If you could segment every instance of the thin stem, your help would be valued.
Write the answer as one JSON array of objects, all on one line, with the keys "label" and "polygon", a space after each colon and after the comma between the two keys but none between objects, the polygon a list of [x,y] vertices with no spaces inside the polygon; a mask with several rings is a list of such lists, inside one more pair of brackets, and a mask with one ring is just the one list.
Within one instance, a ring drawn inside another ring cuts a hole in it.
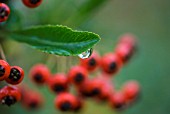
[{"label": "thin stem", "polygon": [[6,61],[7,61],[3,50],[2,44],[0,44],[0,58]]},{"label": "thin stem", "polygon": [[57,61],[58,57],[57,59],[56,56],[49,54],[48,55],[45,61],[47,61],[45,63],[49,68],[49,70],[50,68],[52,72],[56,71],[56,69],[54,69],[56,66]]}]

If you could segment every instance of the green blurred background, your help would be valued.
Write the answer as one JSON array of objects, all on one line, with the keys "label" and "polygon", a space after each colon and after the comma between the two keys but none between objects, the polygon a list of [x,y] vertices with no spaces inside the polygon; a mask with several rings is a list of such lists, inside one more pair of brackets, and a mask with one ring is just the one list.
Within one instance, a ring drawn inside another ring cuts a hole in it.
[{"label": "green blurred background", "polygon": [[[82,30],[95,32],[100,35],[102,39],[95,49],[102,54],[113,51],[114,48],[119,36],[125,33],[130,32],[137,36],[138,44],[138,51],[131,61],[123,69],[115,78],[114,82],[118,88],[127,80],[131,79],[135,79],[140,82],[142,89],[142,98],[135,104],[124,111],[117,113],[126,114],[169,114],[170,112],[170,75],[170,50],[170,0],[44,0],[42,5],[35,9],[26,8],[20,1],[15,1],[12,6],[20,15],[16,16],[16,11],[12,15],[10,20],[15,22],[6,26],[11,29],[25,28],[33,25],[46,24],[58,24],[67,25],[72,28]],[[35,50],[24,44],[20,44],[9,39],[4,45],[8,60],[11,65],[18,65],[24,68],[26,75],[25,82],[33,88],[41,91],[44,95],[46,102],[43,108],[35,111],[29,111],[21,107],[19,103],[16,105],[10,107],[0,106],[0,113],[7,114],[53,114],[62,114],[54,108],[54,104],[53,102],[55,95],[49,92],[48,87],[38,87],[31,83],[27,76],[28,72],[32,65],[39,62],[46,63],[46,59],[48,55]],[[99,104],[89,100],[82,114],[112,114],[115,112],[106,104]],[[75,57],[76,60],[79,57]]]}]

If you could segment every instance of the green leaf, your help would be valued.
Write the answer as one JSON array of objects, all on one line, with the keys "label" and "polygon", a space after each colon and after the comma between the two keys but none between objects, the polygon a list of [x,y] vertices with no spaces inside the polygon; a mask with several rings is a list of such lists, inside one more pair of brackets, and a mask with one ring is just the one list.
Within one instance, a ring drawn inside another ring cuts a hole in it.
[{"label": "green leaf", "polygon": [[102,6],[104,3],[108,1],[109,0],[88,0],[83,4],[82,5],[79,9],[79,15],[84,15],[90,13],[91,13],[95,10]]},{"label": "green leaf", "polygon": [[97,10],[97,12],[101,11],[99,10],[103,4],[104,4],[110,0],[86,0],[83,4],[78,7],[80,8],[77,8],[77,12],[70,17],[65,23],[65,24],[69,25],[73,23],[74,23],[73,26],[79,26],[83,22],[89,18],[89,17],[94,16],[94,14]]},{"label": "green leaf", "polygon": [[98,35],[91,32],[81,31],[73,30],[65,26],[59,25],[54,26],[52,25],[45,25],[41,26],[38,26],[34,27],[19,31],[17,31],[10,33],[10,37],[15,40],[21,42],[31,45],[34,48],[50,54],[62,55],[66,56],[75,55],[79,54],[87,50],[95,45],[100,39],[100,38]]}]

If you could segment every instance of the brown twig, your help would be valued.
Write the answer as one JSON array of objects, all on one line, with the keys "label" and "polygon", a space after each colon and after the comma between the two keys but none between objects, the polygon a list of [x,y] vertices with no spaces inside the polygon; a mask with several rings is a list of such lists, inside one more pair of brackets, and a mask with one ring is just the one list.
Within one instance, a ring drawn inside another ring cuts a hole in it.
[{"label": "brown twig", "polygon": [[0,43],[0,58],[6,61],[6,59],[3,49],[2,45]]}]

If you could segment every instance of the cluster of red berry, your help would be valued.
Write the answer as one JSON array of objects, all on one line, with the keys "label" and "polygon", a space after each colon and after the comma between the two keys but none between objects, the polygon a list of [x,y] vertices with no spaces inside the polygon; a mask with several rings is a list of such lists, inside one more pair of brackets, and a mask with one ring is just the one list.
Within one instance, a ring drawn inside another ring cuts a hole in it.
[{"label": "cluster of red berry", "polygon": [[[7,20],[10,13],[10,8],[4,3],[0,3],[0,22],[3,22]],[[28,7],[31,8],[35,8],[39,6],[42,2],[42,0],[22,0],[23,4]]]},{"label": "cluster of red berry", "polygon": [[[23,69],[18,66],[11,66],[4,60],[0,60],[0,81],[6,80],[5,81],[9,84],[16,85],[20,83],[23,79],[24,77],[24,73]],[[19,89],[18,91],[17,87],[13,86],[6,86],[0,89],[0,102],[3,104],[5,104],[9,106],[15,103],[21,99],[21,95]]]},{"label": "cluster of red berry", "polygon": [[6,61],[2,60],[0,60],[0,81],[3,81],[4,80],[8,83],[14,85],[18,84],[23,80],[24,76],[24,72],[22,68],[18,66],[10,66]]},{"label": "cluster of red berry", "polygon": [[[140,90],[140,88],[138,82],[133,80],[134,81],[129,81],[125,83],[121,90],[117,91],[116,90],[111,80],[111,79],[129,60],[135,51],[136,47],[136,43],[135,38],[133,35],[127,34],[123,36],[122,36],[119,41],[114,52],[105,54],[103,57],[100,57],[98,53],[94,51],[92,55],[87,59],[80,59],[80,64],[71,68],[67,74],[61,73],[59,73],[52,75],[49,70],[46,66],[42,64],[38,64],[32,67],[30,71],[30,77],[33,82],[39,85],[46,84],[52,92],[56,93],[57,95],[55,99],[55,107],[60,110],[63,111],[79,111],[83,106],[85,97],[86,98],[93,98],[97,100],[98,101],[108,101],[114,109],[122,109],[126,108],[135,101],[139,94]],[[97,68],[101,68],[101,74],[96,77],[91,77],[90,78],[89,73],[96,71]],[[74,85],[74,90],[76,90],[76,96],[71,93],[70,85]]]}]

